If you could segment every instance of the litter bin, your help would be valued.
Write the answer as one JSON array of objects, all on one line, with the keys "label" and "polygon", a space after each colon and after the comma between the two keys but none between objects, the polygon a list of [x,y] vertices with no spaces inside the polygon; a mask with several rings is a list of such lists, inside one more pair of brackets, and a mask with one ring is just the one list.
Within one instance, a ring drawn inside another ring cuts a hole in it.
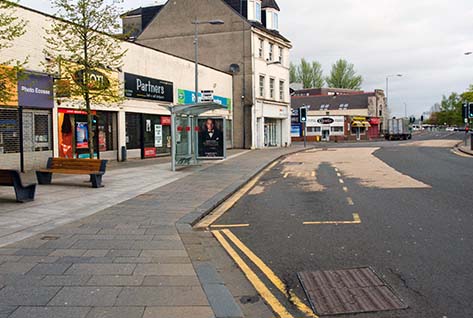
[{"label": "litter bin", "polygon": [[121,161],[123,162],[127,160],[127,151],[126,146],[122,146],[121,149],[121,159],[122,159]]}]

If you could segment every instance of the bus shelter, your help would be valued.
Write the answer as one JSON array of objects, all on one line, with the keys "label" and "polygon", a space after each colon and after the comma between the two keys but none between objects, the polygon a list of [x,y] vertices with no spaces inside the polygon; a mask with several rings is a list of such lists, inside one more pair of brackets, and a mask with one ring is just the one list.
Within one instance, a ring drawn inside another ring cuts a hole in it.
[{"label": "bus shelter", "polygon": [[225,121],[223,117],[209,116],[200,116],[203,114],[212,110],[225,109],[225,107],[217,103],[212,102],[195,104],[170,106],[169,109],[171,113],[171,135],[172,143],[171,150],[172,156],[171,167],[172,171],[176,171],[176,167],[183,166],[196,165],[202,160],[226,159],[225,128]]}]

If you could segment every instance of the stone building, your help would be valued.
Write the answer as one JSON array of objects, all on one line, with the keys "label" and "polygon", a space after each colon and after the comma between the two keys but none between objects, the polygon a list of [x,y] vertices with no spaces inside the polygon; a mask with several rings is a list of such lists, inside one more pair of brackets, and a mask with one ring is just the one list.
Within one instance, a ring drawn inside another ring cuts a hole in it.
[{"label": "stone building", "polygon": [[[233,139],[235,148],[260,148],[270,146],[283,146],[290,143],[289,51],[292,43],[279,33],[279,15],[280,9],[275,0],[172,0],[163,5],[137,9],[122,15],[124,31],[131,31],[133,41],[171,53],[191,60],[195,58],[194,43],[195,26],[192,21],[223,20],[223,25],[200,24],[198,28],[199,38],[199,62],[233,74]],[[211,90],[213,88],[200,85],[200,89]]]}]

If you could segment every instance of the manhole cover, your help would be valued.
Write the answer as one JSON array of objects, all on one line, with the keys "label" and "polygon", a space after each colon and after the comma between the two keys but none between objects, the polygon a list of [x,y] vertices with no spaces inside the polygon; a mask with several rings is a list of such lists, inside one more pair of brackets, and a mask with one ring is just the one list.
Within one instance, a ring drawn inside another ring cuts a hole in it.
[{"label": "manhole cover", "polygon": [[330,271],[298,272],[299,279],[314,311],[321,316],[328,315],[346,314],[406,309],[407,307],[393,292],[391,288],[374,273],[372,269],[368,268],[359,268],[346,270]]}]

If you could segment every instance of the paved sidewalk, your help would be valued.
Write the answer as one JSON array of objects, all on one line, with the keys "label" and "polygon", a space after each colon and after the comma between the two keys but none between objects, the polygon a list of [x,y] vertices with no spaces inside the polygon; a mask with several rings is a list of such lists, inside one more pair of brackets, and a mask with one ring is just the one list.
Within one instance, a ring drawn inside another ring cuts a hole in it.
[{"label": "paved sidewalk", "polygon": [[[85,218],[0,248],[0,318],[41,317],[91,318],[106,317],[186,318],[235,317],[239,308],[222,308],[216,300],[227,291],[222,285],[203,284],[202,275],[198,276],[182,239],[191,228],[186,222],[191,221],[236,188],[277,157],[298,150],[296,148],[251,151],[221,163],[182,173],[179,179],[166,185],[156,184],[154,175],[159,175],[159,179],[169,179],[164,170],[157,167],[134,168],[141,179],[120,178],[119,171],[112,182],[113,172],[105,180],[108,187],[100,189],[102,198],[113,200],[118,196],[123,200]],[[65,218],[82,211],[89,205],[98,203],[88,188],[69,187],[68,191],[77,190],[77,195],[70,200],[55,204],[55,191],[43,194],[45,206],[51,200],[58,211],[65,211]],[[129,189],[120,191],[130,183],[133,190],[140,188],[141,195]],[[155,186],[153,190],[145,192],[147,186]],[[150,180],[151,184],[143,184],[143,180]],[[35,209],[43,209],[39,203]]]},{"label": "paved sidewalk", "polygon": [[462,143],[458,145],[459,150],[464,153],[467,154],[472,155],[473,157],[473,150],[471,150],[471,140],[470,136],[468,136],[466,144],[463,141]]}]

